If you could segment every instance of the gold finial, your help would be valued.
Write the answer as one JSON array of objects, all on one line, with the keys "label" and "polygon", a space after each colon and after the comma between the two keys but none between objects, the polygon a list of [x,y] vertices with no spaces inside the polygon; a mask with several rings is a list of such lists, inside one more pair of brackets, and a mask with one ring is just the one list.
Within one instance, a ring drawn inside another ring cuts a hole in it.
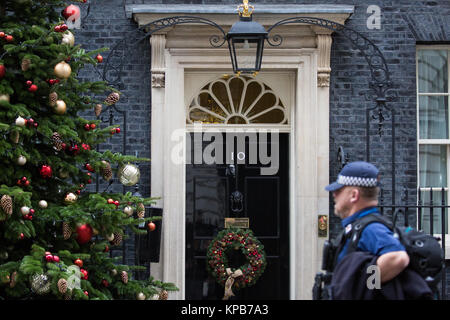
[{"label": "gold finial", "polygon": [[254,10],[254,6],[248,4],[248,0],[243,0],[243,4],[239,5],[237,8],[239,15],[240,16],[250,18]]}]

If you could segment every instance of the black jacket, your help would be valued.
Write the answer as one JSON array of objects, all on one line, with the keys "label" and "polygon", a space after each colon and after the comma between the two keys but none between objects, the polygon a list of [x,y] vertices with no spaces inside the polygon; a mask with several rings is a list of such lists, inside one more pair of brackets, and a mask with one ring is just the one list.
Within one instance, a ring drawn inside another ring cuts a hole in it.
[{"label": "black jacket", "polygon": [[417,273],[408,267],[395,278],[381,285],[381,289],[369,289],[367,285],[368,278],[373,275],[373,272],[367,272],[369,266],[375,265],[378,257],[366,252],[356,251],[345,256],[335,268],[331,282],[332,300],[403,300],[424,299],[429,300],[433,299],[433,293],[423,278]]}]

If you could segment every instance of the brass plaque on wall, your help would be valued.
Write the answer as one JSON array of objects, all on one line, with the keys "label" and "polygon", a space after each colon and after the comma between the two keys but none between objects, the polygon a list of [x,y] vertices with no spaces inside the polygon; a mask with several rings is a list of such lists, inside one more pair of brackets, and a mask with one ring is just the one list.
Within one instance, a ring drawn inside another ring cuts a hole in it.
[{"label": "brass plaque on wall", "polygon": [[225,228],[231,227],[242,228],[249,228],[249,218],[225,218]]}]

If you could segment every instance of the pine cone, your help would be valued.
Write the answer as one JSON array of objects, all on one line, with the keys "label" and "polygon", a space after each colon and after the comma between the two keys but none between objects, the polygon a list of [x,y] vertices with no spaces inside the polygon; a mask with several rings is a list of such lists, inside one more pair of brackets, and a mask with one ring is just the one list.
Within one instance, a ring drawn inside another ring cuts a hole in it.
[{"label": "pine cone", "polygon": [[116,232],[112,234],[114,235],[114,237],[112,241],[111,242],[112,245],[116,245],[117,246],[121,244],[123,239],[123,237],[121,233],[117,232]]},{"label": "pine cone", "polygon": [[26,58],[24,58],[21,63],[21,67],[22,71],[27,71],[29,68],[31,64],[31,60]]},{"label": "pine cone", "polygon": [[109,163],[109,162],[103,160],[102,162],[102,166],[100,170],[100,172],[104,180],[109,181],[112,177],[112,173],[111,166]]},{"label": "pine cone", "polygon": [[123,283],[126,284],[127,284],[128,280],[128,273],[126,271],[122,271],[121,274],[121,278]]},{"label": "pine cone", "polygon": [[113,92],[108,95],[104,102],[106,105],[110,105],[114,104],[118,102],[120,98],[120,96],[117,92]]},{"label": "pine cone", "polygon": [[137,206],[137,214],[138,218],[144,218],[145,216],[145,208],[143,203],[139,203]]},{"label": "pine cone", "polygon": [[70,238],[72,234],[72,230],[69,224],[70,223],[64,222],[63,221],[62,226],[63,236],[64,240],[68,240]]},{"label": "pine cone", "polygon": [[8,195],[3,195],[0,200],[0,205],[4,212],[8,215],[12,215],[13,211],[13,203],[12,198]]},{"label": "pine cone", "polygon": [[20,135],[18,131],[11,131],[10,135],[10,139],[13,143],[17,144],[19,141]]},{"label": "pine cone", "polygon": [[16,286],[17,282],[17,275],[18,275],[17,271],[15,271],[11,274],[10,287],[10,288],[14,288]]},{"label": "pine cone", "polygon": [[51,92],[49,95],[49,105],[53,107],[54,106],[56,105],[56,101],[58,100],[58,94],[55,92]]},{"label": "pine cone", "polygon": [[57,285],[58,289],[61,294],[65,294],[67,291],[67,280],[66,280],[62,278],[58,280]]},{"label": "pine cone", "polygon": [[102,110],[102,106],[101,104],[97,104],[94,108],[95,115],[98,117],[101,114]]},{"label": "pine cone", "polygon": [[54,149],[58,151],[61,151],[62,149],[63,141],[59,133],[55,132],[52,135],[51,139],[53,144]]},{"label": "pine cone", "polygon": [[161,290],[159,296],[159,300],[168,300],[168,291],[165,290]]}]

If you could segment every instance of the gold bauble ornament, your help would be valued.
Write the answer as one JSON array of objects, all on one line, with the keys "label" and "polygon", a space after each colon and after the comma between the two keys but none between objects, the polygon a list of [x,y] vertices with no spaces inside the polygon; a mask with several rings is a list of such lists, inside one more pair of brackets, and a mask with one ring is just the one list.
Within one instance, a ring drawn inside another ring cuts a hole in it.
[{"label": "gold bauble ornament", "polygon": [[54,72],[57,77],[61,79],[65,79],[69,78],[71,73],[71,66],[64,61],[60,61],[54,68]]},{"label": "gold bauble ornament", "polygon": [[61,43],[64,44],[68,44],[70,46],[74,46],[75,41],[75,37],[74,36],[70,31],[66,31],[63,35]]},{"label": "gold bauble ornament", "polygon": [[66,112],[67,108],[66,103],[62,100],[57,100],[54,107],[54,112],[59,115],[63,115]]},{"label": "gold bauble ornament", "polygon": [[137,300],[145,300],[146,298],[145,294],[141,292],[139,292],[136,296]]},{"label": "gold bauble ornament", "polygon": [[121,167],[118,172],[118,176],[119,180],[122,184],[126,186],[130,186],[134,185],[138,182],[140,177],[140,173],[139,169],[136,165],[130,164],[128,164]]},{"label": "gold bauble ornament", "polygon": [[69,193],[65,196],[64,202],[68,204],[72,204],[72,203],[76,202],[77,198],[78,198],[77,195],[71,192]]},{"label": "gold bauble ornament", "polygon": [[5,101],[9,103],[10,102],[10,98],[9,94],[0,94],[0,101]]}]

